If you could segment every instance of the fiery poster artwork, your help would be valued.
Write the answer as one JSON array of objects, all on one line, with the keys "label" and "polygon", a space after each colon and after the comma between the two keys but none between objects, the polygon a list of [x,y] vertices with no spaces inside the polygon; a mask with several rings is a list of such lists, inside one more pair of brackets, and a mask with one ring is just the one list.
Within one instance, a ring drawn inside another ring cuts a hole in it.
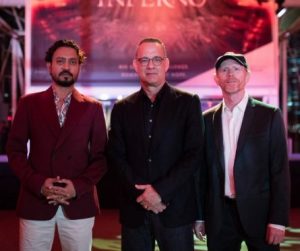
[{"label": "fiery poster artwork", "polygon": [[[77,40],[87,53],[88,60],[81,73],[78,85],[85,87],[113,86],[138,86],[137,77],[131,65],[134,56],[136,44],[144,37],[158,37],[165,42],[171,63],[167,78],[171,84],[180,85],[212,69],[216,58],[226,51],[236,51],[247,54],[272,44],[274,35],[272,31],[272,6],[258,3],[252,0],[237,1],[233,0],[97,0],[86,1],[82,0],[30,0],[27,6],[31,13],[31,39],[30,43],[31,73],[30,82],[32,86],[43,86],[48,85],[49,79],[44,63],[44,52],[53,41],[65,38]],[[214,84],[203,81],[204,85]],[[270,65],[266,60],[265,64]]]}]

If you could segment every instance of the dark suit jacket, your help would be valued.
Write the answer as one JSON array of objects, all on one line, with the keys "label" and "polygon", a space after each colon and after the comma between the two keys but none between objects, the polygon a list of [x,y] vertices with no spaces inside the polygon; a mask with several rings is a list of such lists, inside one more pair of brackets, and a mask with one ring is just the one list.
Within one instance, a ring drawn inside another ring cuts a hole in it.
[{"label": "dark suit jacket", "polygon": [[[236,199],[238,211],[243,226],[246,232],[251,236],[260,236],[265,235],[266,227],[268,223],[287,225],[288,223],[290,193],[289,180],[289,173],[287,151],[286,139],[283,121],[279,110],[249,97],[249,99],[245,112],[239,136],[235,161],[234,166],[234,173],[236,193]],[[207,234],[212,236],[217,234],[221,227],[224,204],[224,153],[222,131],[222,103],[203,113],[204,117],[206,133],[205,154],[208,176],[208,181],[206,226]]]},{"label": "dark suit jacket", "polygon": [[[26,219],[41,220],[47,220],[53,217],[58,207],[48,204],[46,199],[41,193],[41,188],[46,178],[58,176],[72,180],[76,191],[76,198],[72,199],[69,206],[64,206],[65,212],[70,219],[77,219],[91,217],[98,213],[98,200],[96,195],[95,185],[106,171],[106,160],[104,154],[107,139],[103,111],[100,103],[85,96],[74,90],[64,126],[60,128],[57,115],[52,88],[51,87],[47,90],[39,93],[30,94],[21,98],[13,123],[10,133],[7,145],[8,163],[20,180],[21,184],[21,188],[17,208],[17,212],[19,216]],[[28,140],[30,150],[28,155],[27,150],[27,146]]]},{"label": "dark suit jacket", "polygon": [[199,98],[178,90],[166,84],[167,86],[161,101],[159,110],[153,130],[152,146],[148,155],[145,150],[145,138],[143,114],[143,103],[140,91],[115,104],[111,116],[111,128],[109,132],[109,142],[108,146],[109,158],[112,166],[117,170],[120,175],[121,181],[121,198],[120,221],[127,226],[135,227],[143,224],[146,211],[135,200],[141,192],[135,189],[134,184],[151,184],[160,195],[164,203],[168,205],[167,209],[159,215],[164,225],[170,227],[188,224],[194,221],[196,217],[196,202],[194,176],[195,173],[200,166],[200,159],[203,142],[202,123],[203,123]]}]

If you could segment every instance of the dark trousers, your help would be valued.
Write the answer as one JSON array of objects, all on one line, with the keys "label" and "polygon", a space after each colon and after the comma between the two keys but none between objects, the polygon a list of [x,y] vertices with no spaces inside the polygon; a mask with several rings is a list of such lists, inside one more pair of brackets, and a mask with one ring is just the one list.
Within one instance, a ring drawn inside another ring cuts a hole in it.
[{"label": "dark trousers", "polygon": [[122,251],[154,251],[155,247],[155,239],[159,247],[160,251],[194,251],[193,233],[192,228],[192,224],[187,225],[173,228],[168,228],[163,226],[160,220],[158,215],[149,212],[147,216],[143,225],[136,228],[130,228],[122,225]]},{"label": "dark trousers", "polygon": [[245,241],[248,251],[279,251],[279,245],[269,245],[265,240],[265,236],[257,237],[253,238],[248,236],[245,232],[242,226],[237,209],[235,200],[225,198],[225,206],[223,218],[223,222],[221,230],[218,235],[212,236],[207,236],[208,251],[240,251],[242,242]]}]

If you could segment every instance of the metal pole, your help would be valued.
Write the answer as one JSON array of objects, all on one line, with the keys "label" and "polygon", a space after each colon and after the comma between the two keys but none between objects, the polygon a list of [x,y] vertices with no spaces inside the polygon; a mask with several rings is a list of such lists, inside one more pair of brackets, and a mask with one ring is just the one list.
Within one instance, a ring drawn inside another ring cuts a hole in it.
[{"label": "metal pole", "polygon": [[12,56],[12,68],[11,87],[11,107],[12,117],[14,117],[17,107],[17,66],[18,48],[18,42],[16,37],[14,35],[11,40]]},{"label": "metal pole", "polygon": [[[282,103],[281,105],[284,122],[286,130],[286,134],[288,137],[288,78],[287,63],[288,43],[289,37],[289,33],[285,33],[282,37],[280,45],[281,49],[280,53],[281,57],[281,61],[282,81]],[[288,141],[289,150],[290,154],[292,150],[292,145],[288,138],[287,137]]]}]

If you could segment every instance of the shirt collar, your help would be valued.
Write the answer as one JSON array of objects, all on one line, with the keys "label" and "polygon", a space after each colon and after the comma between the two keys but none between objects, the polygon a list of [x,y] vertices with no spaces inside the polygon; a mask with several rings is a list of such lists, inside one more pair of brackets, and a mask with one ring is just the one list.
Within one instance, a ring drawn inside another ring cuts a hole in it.
[{"label": "shirt collar", "polygon": [[[248,102],[249,96],[247,92],[245,92],[244,96],[240,102],[233,108],[233,110],[237,110],[241,112],[243,112],[247,109],[246,108]],[[223,99],[223,113],[224,111],[228,111],[230,110],[226,105]]]},{"label": "shirt collar", "polygon": [[[59,100],[59,98],[57,93],[55,89],[56,88],[52,86],[53,93],[55,102],[56,104]],[[71,100],[72,92],[71,92],[64,98],[63,102],[66,103],[64,102],[69,102]]]},{"label": "shirt collar", "polygon": [[[167,83],[165,83],[157,94],[155,99],[155,103],[159,101],[162,97],[163,95],[166,91],[167,87]],[[149,99],[146,93],[143,89],[144,88],[141,88],[140,95],[145,99],[149,100]]]}]

